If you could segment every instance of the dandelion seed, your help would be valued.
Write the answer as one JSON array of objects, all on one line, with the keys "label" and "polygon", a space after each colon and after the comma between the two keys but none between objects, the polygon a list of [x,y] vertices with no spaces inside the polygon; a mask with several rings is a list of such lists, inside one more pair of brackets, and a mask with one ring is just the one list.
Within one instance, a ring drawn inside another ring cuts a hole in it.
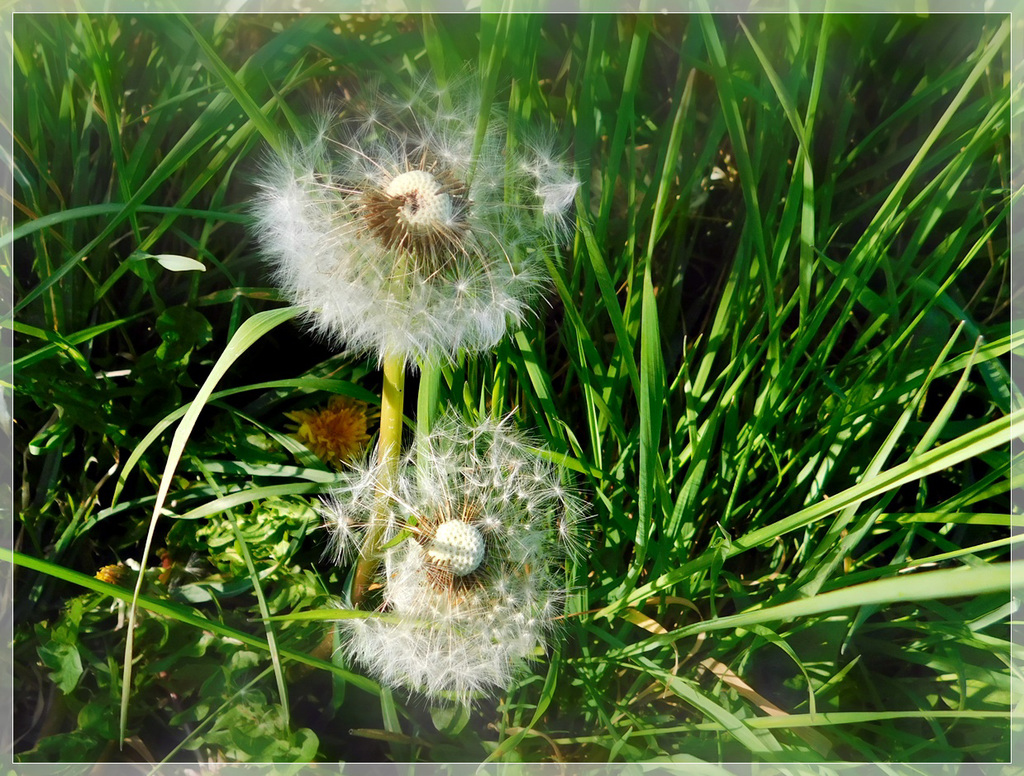
[{"label": "dandelion seed", "polygon": [[[385,684],[410,688],[433,698],[468,703],[476,696],[508,688],[521,666],[548,642],[565,598],[564,562],[580,557],[575,528],[583,518],[583,504],[560,483],[560,471],[551,463],[538,464],[526,440],[505,421],[467,425],[456,416],[444,416],[402,461],[387,493],[395,512],[386,529],[380,610],[390,617],[340,621],[339,625],[347,632],[346,653]],[[357,466],[324,507],[325,523],[333,525],[353,514],[372,515],[381,497],[373,463]],[[516,500],[504,501],[508,489],[516,489],[526,482],[532,489],[532,513]],[[500,483],[474,476],[490,467],[492,462],[507,474]]]},{"label": "dandelion seed", "polygon": [[372,92],[365,103],[346,105],[346,120],[335,120],[336,112],[324,111],[312,136],[269,163],[261,176],[254,210],[258,233],[278,283],[293,301],[308,308],[308,320],[316,332],[353,350],[403,358],[407,362],[453,358],[460,351],[490,350],[527,316],[544,282],[544,253],[570,234],[568,216],[578,183],[547,139],[509,150],[502,115],[493,108],[477,152],[477,126],[482,114],[479,91],[467,80],[443,91],[425,84],[403,103]]}]

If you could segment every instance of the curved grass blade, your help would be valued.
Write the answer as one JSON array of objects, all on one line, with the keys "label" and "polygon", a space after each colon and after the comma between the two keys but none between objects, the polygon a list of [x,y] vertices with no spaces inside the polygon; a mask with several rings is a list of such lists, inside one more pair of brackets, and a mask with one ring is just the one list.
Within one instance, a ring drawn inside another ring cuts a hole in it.
[{"label": "curved grass blade", "polygon": [[147,560],[155,533],[156,523],[168,493],[173,475],[188,439],[203,407],[209,399],[216,385],[230,367],[250,346],[275,327],[298,316],[304,308],[294,306],[258,313],[243,323],[227,345],[179,425],[172,439],[167,462],[161,481],[140,562],[140,569],[133,595],[128,617],[125,656],[123,670],[119,741],[123,742],[127,724],[128,701],[130,696],[133,652],[133,642],[137,600],[140,593]]},{"label": "curved grass blade", "polygon": [[[210,402],[243,392],[253,390],[273,390],[283,388],[298,388],[308,390],[318,390],[350,396],[369,403],[379,405],[380,397],[346,381],[328,378],[306,377],[301,378],[270,381],[227,389],[211,394],[206,401]],[[192,402],[171,412],[153,427],[133,450],[119,474],[110,506],[116,505],[128,475],[134,468],[144,453],[163,432],[190,410]]]},{"label": "curved grass blade", "polygon": [[[1010,580],[1017,580],[1015,588],[1020,589],[1024,562],[1015,562],[987,564],[981,567],[966,567],[916,573],[852,586],[781,605],[743,612],[681,627],[663,636],[655,636],[642,643],[640,653],[658,644],[672,641],[699,633],[747,627],[763,623],[803,618],[835,611],[875,604],[879,605],[981,595],[1005,591],[1009,597],[1013,585]],[[628,656],[631,650],[626,649],[621,655]]]},{"label": "curved grass blade", "polygon": [[[70,221],[121,212],[125,207],[125,203],[115,202],[77,207],[37,217],[20,225],[0,236],[0,249],[35,232]],[[244,224],[251,220],[246,214],[165,206],[147,205],[138,205],[135,209],[136,213],[169,214],[199,218],[216,222],[224,222]]]},{"label": "curved grass blade", "polygon": [[[946,469],[988,451],[1002,446],[1018,436],[1018,424],[1024,420],[1024,408],[987,424],[885,471],[870,479],[764,527],[756,529],[733,541],[725,552],[730,557],[770,542],[783,535],[835,513],[854,503],[874,497],[893,489]],[[638,588],[628,595],[601,610],[600,616],[608,616],[655,595],[695,573],[712,566],[712,555],[705,555],[664,574],[655,580]]]},{"label": "curved grass blade", "polygon": [[[147,611],[174,619],[225,638],[235,639],[250,646],[264,650],[270,650],[266,641],[246,632],[199,615],[182,604],[155,598],[142,594],[136,596],[126,589],[53,563],[2,547],[0,547],[0,560],[54,577],[64,581],[117,599],[129,604],[134,602]],[[374,694],[379,693],[379,686],[374,682],[362,676],[347,671],[329,662],[296,650],[281,648],[279,653],[286,658],[313,667],[329,671],[355,686]]]},{"label": "curved grass blade", "polygon": [[628,662],[621,664],[626,667],[647,672],[665,684],[666,688],[682,700],[722,726],[729,733],[752,753],[769,760],[774,759],[782,752],[782,745],[766,730],[754,731],[747,720],[742,720],[695,688],[692,683],[674,675],[646,659],[641,658],[642,667]]},{"label": "curved grass blade", "polygon": [[547,710],[553,698],[561,663],[561,649],[556,649],[552,656],[548,672],[535,711],[529,724],[521,728],[515,733],[504,741],[489,754],[482,763],[493,762],[511,750],[515,749],[525,736],[530,733]]},{"label": "curved grass blade", "polygon": [[274,151],[281,155],[284,147],[279,130],[267,117],[250,95],[235,73],[224,63],[215,50],[196,28],[183,16],[178,18],[200,46],[211,67],[222,80],[229,91]]}]

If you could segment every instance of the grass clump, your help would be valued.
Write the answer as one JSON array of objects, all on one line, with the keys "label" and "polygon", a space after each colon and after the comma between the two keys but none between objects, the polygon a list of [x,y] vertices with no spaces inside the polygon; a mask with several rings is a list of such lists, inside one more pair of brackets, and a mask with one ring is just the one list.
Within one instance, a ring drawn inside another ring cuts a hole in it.
[{"label": "grass clump", "polygon": [[[310,16],[18,15],[15,20],[14,352],[16,487],[15,607],[16,757],[23,761],[177,760],[320,761],[1008,761],[1012,709],[1009,575],[1013,530],[1009,450],[1021,404],[1006,371],[1019,340],[1010,323],[1009,19],[1001,16],[583,16]],[[291,435],[295,419],[343,395],[376,417],[382,379],[375,361],[307,338],[270,282],[248,228],[261,160],[306,130],[304,118],[327,99],[364,89],[371,74],[398,95],[427,75],[441,86],[468,73],[478,82],[481,116],[504,104],[511,150],[540,123],[557,127],[556,147],[571,147],[581,187],[575,198],[577,236],[567,250],[542,252],[549,304],[490,354],[456,357],[408,381],[421,400],[408,422],[423,432],[440,404],[465,417],[514,415],[590,500],[585,552],[563,564],[572,584],[557,636],[506,693],[461,711],[381,686],[347,663],[329,611],[351,583],[351,565],[326,560],[313,499],[345,476]],[[131,688],[121,683],[133,582],[142,573]],[[124,747],[118,747],[122,692],[129,703]]]}]

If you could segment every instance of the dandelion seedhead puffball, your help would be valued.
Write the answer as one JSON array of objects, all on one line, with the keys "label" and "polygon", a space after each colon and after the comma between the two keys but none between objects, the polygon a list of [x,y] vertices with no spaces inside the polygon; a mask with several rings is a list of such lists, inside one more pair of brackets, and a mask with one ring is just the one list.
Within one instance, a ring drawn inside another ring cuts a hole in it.
[{"label": "dandelion seedhead puffball", "polygon": [[309,309],[308,319],[315,331],[353,350],[404,357],[406,361],[452,359],[459,350],[490,350],[527,315],[545,279],[543,255],[570,234],[569,214],[578,185],[548,137],[531,137],[529,128],[518,128],[512,148],[499,110],[483,111],[478,90],[468,78],[442,90],[422,84],[410,99],[400,102],[371,91],[367,99],[322,112],[314,135],[271,161],[261,176],[254,209],[259,237],[279,284],[292,301]]},{"label": "dandelion seedhead puffball", "polygon": [[[390,616],[342,620],[348,655],[387,686],[411,688],[433,698],[468,704],[474,697],[508,688],[521,664],[543,648],[563,607],[566,587],[564,563],[578,557],[578,527],[584,515],[582,502],[563,485],[558,467],[537,456],[508,420],[470,425],[448,414],[403,459],[387,493],[381,610]],[[340,558],[359,550],[366,521],[381,508],[381,479],[374,463],[355,468],[325,504],[324,515]],[[356,515],[363,515],[364,526],[357,525]]]}]

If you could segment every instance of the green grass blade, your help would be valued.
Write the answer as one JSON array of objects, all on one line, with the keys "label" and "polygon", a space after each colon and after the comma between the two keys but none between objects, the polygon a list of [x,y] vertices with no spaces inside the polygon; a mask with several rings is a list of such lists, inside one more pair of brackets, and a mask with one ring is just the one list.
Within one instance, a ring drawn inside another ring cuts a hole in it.
[{"label": "green grass blade", "polygon": [[[372,404],[380,405],[380,397],[350,382],[329,378],[307,377],[272,381],[227,389],[211,394],[206,401],[211,402],[241,393],[256,390],[272,390],[290,388],[344,395]],[[153,427],[134,448],[119,473],[111,503],[116,505],[128,476],[140,460],[147,449],[170,427],[193,407],[191,402],[171,412],[157,423]]]},{"label": "green grass blade", "polygon": [[[639,373],[633,355],[633,342],[627,330],[625,322],[603,252],[599,246],[593,231],[583,218],[579,220],[579,228],[586,246],[586,253],[599,287],[606,311],[611,321],[620,350],[619,355],[627,370],[635,395],[641,394]],[[585,204],[578,198],[577,205],[582,210]]]},{"label": "green grass blade", "polygon": [[664,501],[661,496],[666,492],[663,467],[660,451],[665,402],[666,379],[660,337],[660,327],[649,261],[644,272],[641,335],[641,390],[639,402],[640,432],[639,506],[634,544],[634,556],[632,568],[625,584],[627,590],[633,587],[645,565],[652,526],[656,520],[659,526],[664,522]]},{"label": "green grass blade", "polygon": [[[674,675],[646,659],[640,659],[643,669],[664,683],[666,688],[682,700],[721,726],[754,755],[769,760],[776,759],[783,748],[774,737],[752,729],[746,720],[741,719],[697,689],[692,681]],[[638,667],[625,662],[625,667],[636,668]]]},{"label": "green grass blade", "polygon": [[157,519],[162,510],[171,482],[172,477],[200,413],[219,381],[234,362],[258,339],[277,326],[298,316],[304,309],[299,307],[289,307],[260,313],[245,321],[227,345],[179,425],[172,440],[165,469],[160,484],[148,532],[140,560],[140,570],[136,583],[128,618],[125,656],[123,669],[120,726],[122,742],[127,726],[128,701],[130,697],[133,651],[133,640],[136,611],[136,600],[141,590],[143,575],[155,533]]},{"label": "green grass blade", "polygon": [[[125,588],[102,581],[96,578],[26,554],[0,547],[0,560],[42,573],[89,590],[106,595],[129,604],[134,603],[152,613],[168,617],[225,638],[235,639],[250,646],[269,651],[269,646],[266,641],[248,633],[196,614],[187,607],[181,604],[156,598],[143,594],[136,595]],[[379,686],[374,682],[360,675],[346,671],[328,662],[311,656],[304,652],[282,647],[280,652],[285,658],[333,673],[355,686],[374,694],[379,694]]]},{"label": "green grass blade", "polygon": [[668,634],[674,639],[695,634],[809,617],[850,608],[906,602],[912,602],[1004,592],[1009,596],[1012,578],[1020,579],[1024,564],[1016,563],[998,563],[975,567],[967,567],[915,573],[856,585],[792,602],[727,616],[683,627]]},{"label": "green grass blade", "polygon": [[179,20],[195,39],[212,69],[221,79],[232,95],[269,145],[280,155],[284,153],[284,144],[279,130],[270,120],[249,94],[243,81],[224,63],[215,50],[205,38],[189,21],[187,17],[180,15]]},{"label": "green grass blade", "polygon": [[[1012,414],[986,424],[958,438],[881,473],[877,476],[769,525],[754,530],[732,541],[726,552],[727,557],[764,545],[782,536],[830,515],[848,506],[941,471],[993,449],[1003,446],[1016,437],[1015,426],[1024,420],[1024,408]],[[694,574],[711,566],[712,556],[704,555],[635,590],[629,595],[601,610],[602,615],[612,614],[649,598]]]}]

